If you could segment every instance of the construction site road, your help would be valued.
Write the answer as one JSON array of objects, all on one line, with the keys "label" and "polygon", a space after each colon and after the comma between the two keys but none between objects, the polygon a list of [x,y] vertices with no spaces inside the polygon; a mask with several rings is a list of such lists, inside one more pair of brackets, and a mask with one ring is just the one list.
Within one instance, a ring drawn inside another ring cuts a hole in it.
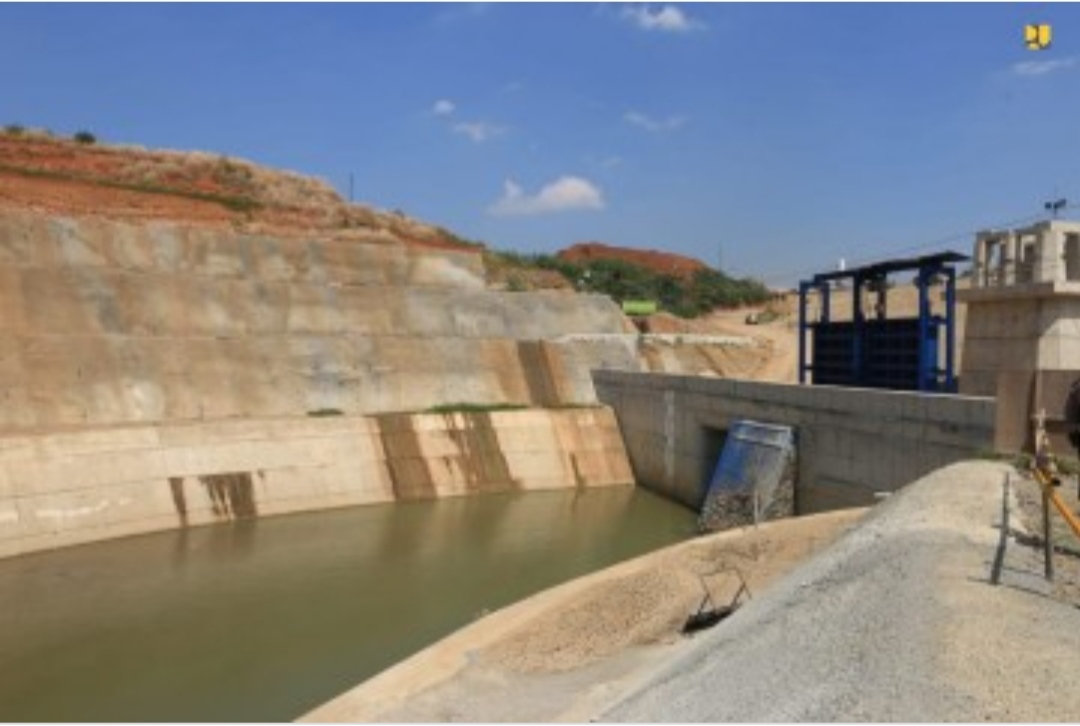
[{"label": "construction site road", "polygon": [[1080,710],[1074,687],[1080,679],[1080,609],[1051,597],[1042,576],[1041,552],[1016,541],[1030,539],[1018,517],[1011,466],[988,462],[965,462],[939,470],[896,493],[845,536],[813,558],[641,680],[610,708],[591,717],[601,721],[696,722],[881,721],[1075,721]]}]

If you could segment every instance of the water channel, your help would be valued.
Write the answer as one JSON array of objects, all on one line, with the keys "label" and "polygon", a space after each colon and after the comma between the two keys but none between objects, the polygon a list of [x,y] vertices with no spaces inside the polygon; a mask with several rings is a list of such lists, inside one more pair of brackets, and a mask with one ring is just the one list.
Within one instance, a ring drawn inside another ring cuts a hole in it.
[{"label": "water channel", "polygon": [[558,583],[692,535],[694,514],[634,486],[605,489],[505,494],[345,509],[152,534],[0,561],[0,721],[280,721],[292,719],[489,611]]}]

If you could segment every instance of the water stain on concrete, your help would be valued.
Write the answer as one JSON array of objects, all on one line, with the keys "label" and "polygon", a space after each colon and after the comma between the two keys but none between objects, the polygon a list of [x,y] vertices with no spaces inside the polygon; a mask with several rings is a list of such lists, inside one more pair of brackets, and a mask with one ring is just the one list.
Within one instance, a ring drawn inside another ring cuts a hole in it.
[{"label": "water stain on concrete", "polygon": [[[511,477],[509,466],[504,455],[489,413],[479,412],[466,414],[444,414],[448,434],[459,450],[461,467],[466,479],[466,484],[470,492],[505,491],[519,488],[518,482]],[[456,425],[458,416],[464,423],[463,428]]]},{"label": "water stain on concrete", "polygon": [[379,433],[385,454],[387,466],[395,499],[400,500],[433,499],[437,497],[434,481],[421,447],[418,434],[413,427],[412,415],[407,414],[388,414],[377,417]]},{"label": "water stain on concrete", "polygon": [[174,504],[182,526],[186,527],[188,523],[188,518],[186,498],[184,487],[184,481],[183,477],[169,477],[168,481],[171,491]]},{"label": "water stain on concrete", "polygon": [[569,456],[571,465],[573,471],[575,483],[578,489],[582,489],[586,487],[586,482],[580,471],[578,460],[575,454],[571,453]]},{"label": "water stain on concrete", "polygon": [[517,342],[517,350],[531,402],[535,405],[547,407],[556,405],[560,403],[559,388],[555,375],[553,375],[551,359],[546,342],[542,340],[522,340]]},{"label": "water stain on concrete", "polygon": [[214,513],[216,516],[237,519],[253,518],[258,516],[251,473],[247,472],[234,472],[200,476],[199,481],[203,484],[210,499]]},{"label": "water stain on concrete", "polygon": [[[456,452],[449,455],[434,457],[424,452],[422,438],[426,434],[415,429],[415,420],[411,414],[387,414],[378,417],[379,430],[394,495],[397,500],[435,499],[440,495],[435,480],[452,481],[457,477],[463,477],[465,489],[469,492],[493,492],[519,489],[521,484],[512,477],[489,412],[443,414],[445,435],[450,439]],[[435,431],[429,435],[441,435]]]}]

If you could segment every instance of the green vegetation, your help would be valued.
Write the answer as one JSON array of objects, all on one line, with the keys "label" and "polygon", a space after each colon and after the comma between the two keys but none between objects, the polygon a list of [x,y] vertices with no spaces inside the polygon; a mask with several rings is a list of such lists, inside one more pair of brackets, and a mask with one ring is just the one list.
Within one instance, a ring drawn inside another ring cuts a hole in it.
[{"label": "green vegetation", "polygon": [[342,410],[334,408],[322,408],[310,411],[306,414],[310,417],[323,417],[340,416],[344,415]]},{"label": "green vegetation", "polygon": [[[468,238],[462,237],[443,227],[436,227],[437,232],[446,239],[458,245],[469,248],[485,250],[487,246],[482,242]],[[401,217],[406,217],[402,212]]]},{"label": "green vegetation", "polygon": [[644,300],[657,301],[661,309],[682,317],[695,317],[719,307],[733,307],[742,305],[763,303],[770,298],[768,289],[760,282],[749,278],[737,279],[712,269],[699,270],[689,279],[658,273],[648,268],[620,260],[595,260],[583,263],[573,263],[551,255],[526,255],[510,252],[486,251],[488,262],[501,266],[552,270],[562,275],[579,291],[607,294],[617,302]]},{"label": "green vegetation", "polygon": [[480,413],[498,411],[527,409],[528,405],[513,403],[496,403],[490,404],[463,402],[457,402],[434,406],[425,410],[424,413],[438,413],[442,414],[451,413]]},{"label": "green vegetation", "polygon": [[74,134],[73,138],[75,142],[85,145],[92,145],[96,143],[97,139],[95,135],[85,130],[80,130]]},{"label": "green vegetation", "polygon": [[3,127],[4,133],[7,134],[17,136],[23,135],[25,131],[25,127],[19,124],[8,124]]}]

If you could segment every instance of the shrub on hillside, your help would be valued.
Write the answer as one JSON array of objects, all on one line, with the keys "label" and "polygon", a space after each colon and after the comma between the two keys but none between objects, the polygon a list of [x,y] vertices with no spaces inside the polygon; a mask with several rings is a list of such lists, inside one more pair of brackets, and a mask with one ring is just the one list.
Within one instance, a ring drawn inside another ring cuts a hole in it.
[{"label": "shrub on hillside", "polygon": [[498,263],[510,267],[537,268],[556,271],[582,292],[595,292],[608,295],[620,303],[626,300],[655,300],[661,308],[681,317],[695,317],[719,307],[732,307],[767,302],[770,292],[757,280],[732,278],[722,272],[706,268],[697,271],[688,279],[663,273],[623,260],[601,259],[575,263],[550,255],[524,255],[516,253],[492,251]]},{"label": "shrub on hillside", "polygon": [[3,127],[3,133],[16,136],[22,135],[25,131],[25,127],[19,124],[8,124]]},{"label": "shrub on hillside", "polygon": [[77,143],[85,145],[94,145],[97,141],[96,136],[88,131],[82,130],[75,133],[73,137]]}]

